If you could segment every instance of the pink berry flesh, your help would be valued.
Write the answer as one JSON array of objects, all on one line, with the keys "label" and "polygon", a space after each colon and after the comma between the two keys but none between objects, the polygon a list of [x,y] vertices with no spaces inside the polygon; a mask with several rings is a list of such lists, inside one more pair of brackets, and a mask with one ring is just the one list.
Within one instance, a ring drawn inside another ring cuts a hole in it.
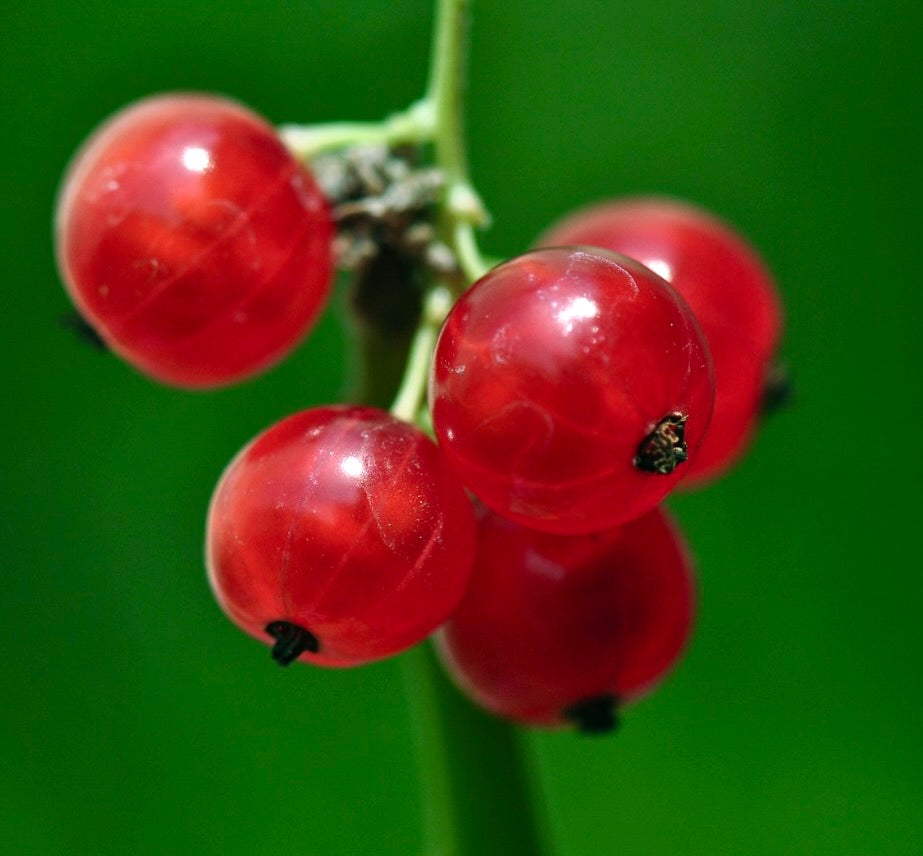
[{"label": "pink berry flesh", "polygon": [[473,510],[466,494],[434,443],[417,429],[373,408],[340,406],[305,410],[270,427],[242,450],[225,470],[214,492],[207,522],[207,564],[210,583],[222,608],[245,632],[274,645],[274,657],[284,665],[296,658],[326,666],[350,666],[385,657],[419,642],[450,616],[465,591],[471,569],[475,539]]},{"label": "pink berry flesh", "polygon": [[690,463],[684,484],[715,478],[741,456],[756,425],[767,380],[782,329],[782,312],[773,280],[757,254],[735,231],[710,214],[688,204],[668,199],[637,198],[591,206],[567,217],[542,236],[540,243],[547,246],[573,243],[601,247],[634,258],[668,280],[691,306],[708,341],[715,369],[715,405],[710,427],[697,458]]},{"label": "pink berry flesh", "polygon": [[614,726],[618,706],[653,687],[678,659],[691,629],[694,598],[691,565],[677,531],[659,508],[622,527],[584,536],[561,536],[538,532],[488,513],[480,520],[474,575],[460,609],[436,637],[438,649],[450,674],[464,692],[491,712],[530,724],[546,726],[573,724],[586,731],[603,731]]},{"label": "pink berry flesh", "polygon": [[265,121],[235,102],[212,95],[176,94],[151,97],[129,106],[104,123],[77,154],[65,178],[57,206],[56,233],[58,265],[69,294],[83,316],[113,350],[139,370],[163,382],[184,387],[209,387],[235,382],[266,369],[292,349],[313,324],[324,305],[330,289],[333,227],[328,205],[310,174],[294,160]]},{"label": "pink berry flesh", "polygon": [[573,248],[554,248],[530,252],[493,269],[468,290],[451,311],[437,343],[430,386],[433,423],[438,439],[468,487],[495,512],[534,528],[568,535],[599,531],[639,516],[654,507],[682,477],[686,458],[695,455],[708,427],[714,394],[708,347],[688,306],[665,281],[635,261],[608,252]]}]

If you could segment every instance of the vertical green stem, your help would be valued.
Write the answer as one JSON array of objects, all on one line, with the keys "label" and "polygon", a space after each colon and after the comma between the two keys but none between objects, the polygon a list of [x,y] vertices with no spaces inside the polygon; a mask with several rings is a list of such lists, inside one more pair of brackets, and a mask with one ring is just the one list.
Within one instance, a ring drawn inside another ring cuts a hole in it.
[{"label": "vertical green stem", "polygon": [[423,305],[419,325],[409,350],[403,379],[389,411],[395,416],[411,423],[416,423],[426,386],[427,378],[439,330],[452,304],[452,295],[447,289],[437,286],[429,291]]},{"label": "vertical green stem", "polygon": [[431,61],[429,82],[426,99],[434,108],[436,160],[445,172],[449,182],[467,181],[467,166],[464,148],[462,94],[465,78],[465,61],[470,0],[437,0],[435,28]]},{"label": "vertical green stem", "polygon": [[446,177],[446,196],[442,214],[443,237],[455,250],[462,268],[469,281],[480,277],[488,266],[480,259],[473,233],[474,226],[483,225],[488,219],[482,203],[469,180],[463,128],[466,48],[471,0],[436,0],[436,26],[428,89],[425,101],[433,110],[435,160]]},{"label": "vertical green stem", "polygon": [[[452,687],[426,643],[405,654],[403,662],[418,751],[423,815],[428,856],[538,856],[542,851],[518,735],[512,726],[477,709]],[[468,179],[462,128],[464,61],[470,0],[437,0],[432,62],[426,98],[421,102],[432,112],[434,157],[446,177],[447,187],[440,225],[447,241],[457,252],[466,284],[483,272],[484,266],[473,238],[473,226],[486,220],[482,205]],[[415,422],[437,331],[459,285],[455,277],[429,290],[405,376],[391,410],[400,417]]]},{"label": "vertical green stem", "polygon": [[540,856],[544,851],[534,810],[519,737],[512,726],[474,707],[451,686],[427,642],[404,655],[405,675],[418,748],[427,856]]}]

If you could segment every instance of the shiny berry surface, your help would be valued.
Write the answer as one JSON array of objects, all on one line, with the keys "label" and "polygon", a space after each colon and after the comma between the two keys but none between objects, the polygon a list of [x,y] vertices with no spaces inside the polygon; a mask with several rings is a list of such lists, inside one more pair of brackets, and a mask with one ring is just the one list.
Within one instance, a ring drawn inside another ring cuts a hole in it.
[{"label": "shiny berry surface", "polygon": [[651,688],[678,658],[690,633],[693,609],[693,582],[689,560],[675,528],[659,508],[617,529],[584,536],[559,536],[535,531],[488,513],[480,520],[474,576],[461,608],[437,636],[437,648],[457,685],[476,702],[497,714],[528,723],[547,726],[571,723],[586,730],[601,730],[613,725],[617,707]]},{"label": "shiny berry surface", "polygon": [[[712,407],[713,385],[710,362],[703,336],[689,308],[666,282],[638,263],[612,253],[570,248],[554,248],[530,252],[493,269],[464,294],[450,313],[437,344],[430,387],[433,424],[439,440],[469,488],[490,508],[509,518],[546,531],[571,534],[599,531],[639,516],[657,504],[682,477],[685,456],[694,457],[707,428]],[[641,466],[653,438],[673,457]]]},{"label": "shiny berry surface", "polygon": [[[228,466],[214,492],[207,522],[207,565],[210,582],[222,608],[238,625],[257,638],[274,645],[274,657],[284,664],[296,658],[328,666],[347,666],[381,658],[417,643],[448,618],[463,595],[471,570],[476,528],[470,501],[433,442],[419,430],[373,408],[345,406],[309,409],[279,422],[253,440]],[[294,628],[308,634],[303,645],[285,651]]]},{"label": "shiny berry surface", "polygon": [[539,242],[548,246],[573,243],[602,247],[634,258],[666,278],[690,304],[708,340],[715,368],[716,392],[712,423],[699,455],[689,466],[686,483],[712,478],[730,466],[741,455],[756,424],[768,373],[781,334],[782,314],[773,280],[754,250],[732,229],[708,213],[690,205],[669,199],[639,198],[602,204],[578,211],[551,228]]},{"label": "shiny berry surface", "polygon": [[79,310],[111,348],[139,370],[163,382],[186,387],[207,387],[234,382],[259,372],[284,356],[306,333],[323,307],[330,288],[332,223],[327,204],[310,174],[294,160],[265,121],[234,101],[210,95],[178,94],[152,97],[129,106],[104,123],[77,154],[63,182],[56,215],[57,260],[66,288]]}]

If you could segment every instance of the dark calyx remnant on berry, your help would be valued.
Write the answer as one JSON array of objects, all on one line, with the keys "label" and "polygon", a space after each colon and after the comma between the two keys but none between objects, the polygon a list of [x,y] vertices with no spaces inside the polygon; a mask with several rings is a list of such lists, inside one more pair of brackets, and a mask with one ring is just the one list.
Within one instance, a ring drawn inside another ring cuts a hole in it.
[{"label": "dark calyx remnant on berry", "polygon": [[764,384],[762,399],[760,405],[760,413],[764,418],[770,416],[787,407],[792,403],[794,396],[794,385],[788,369],[782,365],[775,365],[769,371]]},{"label": "dark calyx remnant on berry", "polygon": [[619,722],[617,715],[618,698],[610,693],[586,699],[567,708],[563,713],[564,718],[575,725],[580,732],[586,734],[601,734],[608,733],[618,728]]},{"label": "dark calyx remnant on berry", "polygon": [[61,316],[59,324],[64,328],[72,332],[82,343],[87,344],[101,352],[109,352],[108,346],[94,328],[76,311],[70,311]]},{"label": "dark calyx remnant on berry", "polygon": [[671,474],[678,465],[686,461],[688,456],[684,435],[688,415],[677,412],[673,412],[662,418],[640,444],[633,463],[636,468],[645,472],[666,475]]},{"label": "dark calyx remnant on berry", "polygon": [[271,652],[272,657],[279,665],[286,666],[290,664],[306,651],[316,653],[319,649],[319,643],[316,637],[309,631],[299,626],[286,621],[278,620],[266,624],[265,631],[276,640]]}]

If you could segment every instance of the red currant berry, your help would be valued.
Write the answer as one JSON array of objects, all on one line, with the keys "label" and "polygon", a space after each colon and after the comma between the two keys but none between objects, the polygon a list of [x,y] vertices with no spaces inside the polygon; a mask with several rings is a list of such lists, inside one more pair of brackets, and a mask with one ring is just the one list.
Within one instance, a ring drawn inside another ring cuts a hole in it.
[{"label": "red currant berry", "polygon": [[152,97],[127,107],[103,124],[78,153],[64,181],[56,210],[57,262],[67,289],[82,314],[112,349],[135,367],[161,381],[185,387],[208,387],[237,381],[261,371],[287,354],[315,321],[330,290],[332,225],[328,206],[310,174],[297,163],[265,121],[237,103],[211,95],[175,94]]},{"label": "red currant berry", "polygon": [[537,532],[489,513],[480,520],[474,575],[460,609],[437,635],[437,648],[456,683],[477,703],[500,715],[536,725],[574,724],[584,731],[604,731],[615,725],[617,707],[651,688],[677,660],[690,632],[693,608],[693,587],[690,563],[676,530],[659,508],[622,527],[584,536],[560,536]]},{"label": "red currant berry", "polygon": [[355,665],[390,655],[420,641],[449,617],[465,591],[471,569],[475,537],[473,512],[465,492],[433,442],[419,430],[379,410],[366,407],[326,407],[304,411],[275,424],[248,444],[229,465],[214,491],[207,522],[207,566],[211,585],[224,611],[249,634],[274,644],[273,658],[285,665],[297,658],[327,666]]},{"label": "red currant berry", "polygon": [[534,528],[568,535],[599,531],[639,516],[656,505],[683,475],[683,460],[695,453],[708,427],[713,395],[710,361],[704,339],[689,308],[666,282],[635,261],[603,251],[558,247],[528,253],[491,270],[464,294],[450,313],[437,344],[430,387],[433,422],[438,438],[468,487],[492,510]]},{"label": "red currant berry", "polygon": [[711,215],[688,204],[672,200],[640,198],[602,204],[576,212],[551,228],[539,242],[544,245],[581,244],[606,248],[634,258],[668,280],[688,302],[705,332],[714,363],[716,386],[713,418],[700,452],[687,471],[686,483],[711,478],[723,471],[740,456],[755,425],[782,326],[782,312],[771,277],[754,251],[734,231]]}]

